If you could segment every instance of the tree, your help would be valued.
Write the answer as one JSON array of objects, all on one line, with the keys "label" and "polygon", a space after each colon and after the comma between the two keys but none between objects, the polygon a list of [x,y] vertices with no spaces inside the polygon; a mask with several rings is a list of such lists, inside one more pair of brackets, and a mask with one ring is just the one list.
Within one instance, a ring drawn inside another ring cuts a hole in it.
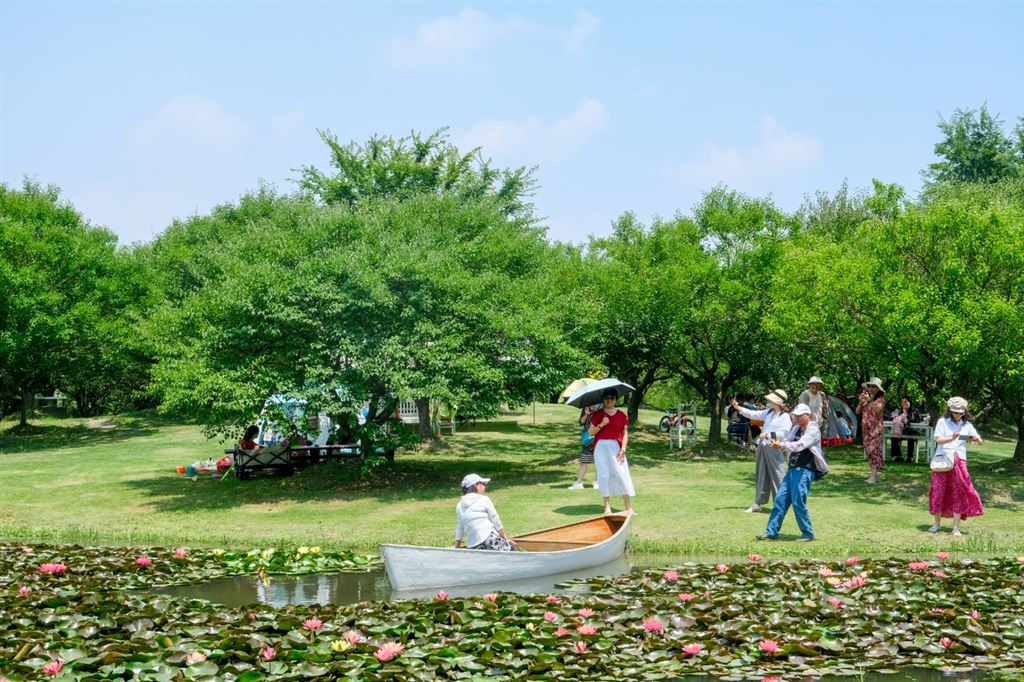
[{"label": "tree", "polygon": [[1024,173],[1024,118],[1019,121],[1014,133],[1017,138],[1016,143],[1004,133],[1001,119],[989,113],[985,104],[978,111],[957,109],[949,120],[940,120],[938,126],[945,137],[935,145],[935,152],[942,160],[930,164],[923,174],[928,187],[940,184],[964,182],[971,183],[989,183],[1020,176]]}]

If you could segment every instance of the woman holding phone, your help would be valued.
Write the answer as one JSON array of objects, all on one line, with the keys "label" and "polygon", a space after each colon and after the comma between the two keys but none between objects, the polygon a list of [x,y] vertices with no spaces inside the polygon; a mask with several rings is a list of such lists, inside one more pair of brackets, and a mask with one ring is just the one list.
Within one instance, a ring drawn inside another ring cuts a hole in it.
[{"label": "woman holding phone", "polygon": [[954,396],[947,401],[947,414],[936,424],[934,439],[939,449],[954,459],[954,468],[948,471],[932,471],[929,504],[934,523],[927,531],[935,533],[940,531],[942,517],[953,517],[952,535],[961,536],[960,523],[963,518],[979,516],[984,513],[980,497],[974,487],[967,469],[966,441],[970,440],[976,444],[983,443],[981,436],[968,420],[967,402],[963,397]]}]

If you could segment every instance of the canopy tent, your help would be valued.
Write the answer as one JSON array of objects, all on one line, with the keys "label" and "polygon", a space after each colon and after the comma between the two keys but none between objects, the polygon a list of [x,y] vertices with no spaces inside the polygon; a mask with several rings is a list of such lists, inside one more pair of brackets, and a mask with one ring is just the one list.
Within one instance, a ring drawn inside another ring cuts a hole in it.
[{"label": "canopy tent", "polygon": [[[858,431],[858,417],[841,396],[826,393],[824,397],[825,406],[828,412],[828,419],[822,434],[823,445],[829,446],[852,442]],[[850,425],[851,433],[850,438],[844,438],[839,428],[839,417],[845,418]]]}]

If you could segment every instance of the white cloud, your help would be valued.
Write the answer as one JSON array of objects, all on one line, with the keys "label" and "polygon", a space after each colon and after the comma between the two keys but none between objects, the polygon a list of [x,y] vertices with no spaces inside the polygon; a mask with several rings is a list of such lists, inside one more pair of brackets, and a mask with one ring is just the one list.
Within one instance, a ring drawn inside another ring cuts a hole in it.
[{"label": "white cloud", "polygon": [[195,95],[173,97],[165,103],[154,116],[135,125],[129,132],[129,140],[137,145],[147,147],[182,144],[215,147],[227,147],[239,145],[247,135],[248,127],[244,121],[226,112],[219,103],[207,97]]},{"label": "white cloud", "polygon": [[415,67],[445,65],[463,65],[478,53],[506,39],[524,27],[521,21],[514,18],[499,22],[483,12],[467,6],[456,16],[439,18],[421,23],[411,38],[394,38],[388,44],[388,58],[394,65],[402,67]]},{"label": "white cloud", "polygon": [[281,142],[285,142],[290,140],[305,127],[307,118],[305,110],[299,103],[295,102],[285,111],[275,114],[271,118],[271,127],[273,135],[276,141]]},{"label": "white cloud", "polygon": [[577,12],[577,16],[575,21],[564,35],[564,45],[567,53],[574,56],[581,56],[584,51],[584,44],[589,37],[596,31],[600,24],[600,20],[593,15],[585,11],[581,10]]},{"label": "white cloud", "polygon": [[559,162],[585,146],[593,137],[601,133],[607,128],[608,118],[606,108],[602,102],[591,98],[583,98],[575,109],[560,119],[547,123],[539,117],[532,116],[522,121],[508,121],[486,120],[478,123],[460,137],[458,146],[462,149],[482,147],[483,156],[502,158],[523,164],[552,163]]},{"label": "white cloud", "polygon": [[672,179],[690,185],[706,187],[720,183],[738,187],[747,186],[764,180],[775,179],[804,172],[821,164],[824,157],[823,142],[814,136],[784,129],[769,115],[762,119],[758,142],[753,146],[745,149],[709,146],[702,159],[666,167],[665,174]]},{"label": "white cloud", "polygon": [[69,191],[68,196],[77,208],[95,224],[107,226],[118,235],[121,245],[137,241],[150,241],[167,227],[174,218],[185,218],[199,211],[207,210],[212,204],[208,199],[202,206],[196,200],[201,193],[181,185],[177,180],[168,180],[147,182],[128,182],[113,180],[100,180],[78,190]]}]

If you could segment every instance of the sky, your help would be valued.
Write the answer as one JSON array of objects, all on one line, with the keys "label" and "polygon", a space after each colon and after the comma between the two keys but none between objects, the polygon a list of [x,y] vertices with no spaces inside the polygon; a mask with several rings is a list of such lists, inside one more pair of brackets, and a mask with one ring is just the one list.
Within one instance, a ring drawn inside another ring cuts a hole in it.
[{"label": "sky", "polygon": [[815,191],[835,192],[845,180],[854,191],[868,189],[874,177],[919,191],[921,170],[933,161],[940,118],[985,104],[1010,128],[1024,112],[1024,0],[1017,2],[620,3],[62,2],[0,0],[0,181],[19,188],[25,176],[55,186],[91,221],[116,231],[121,244],[151,240],[175,220],[206,212],[264,184],[292,193],[302,166],[330,167],[318,130],[328,130],[344,142],[446,129],[462,151],[478,146],[499,167],[537,166],[535,206],[553,240],[577,242],[608,233],[615,217],[632,210],[643,221],[690,212],[705,192],[720,184],[795,211]]}]

